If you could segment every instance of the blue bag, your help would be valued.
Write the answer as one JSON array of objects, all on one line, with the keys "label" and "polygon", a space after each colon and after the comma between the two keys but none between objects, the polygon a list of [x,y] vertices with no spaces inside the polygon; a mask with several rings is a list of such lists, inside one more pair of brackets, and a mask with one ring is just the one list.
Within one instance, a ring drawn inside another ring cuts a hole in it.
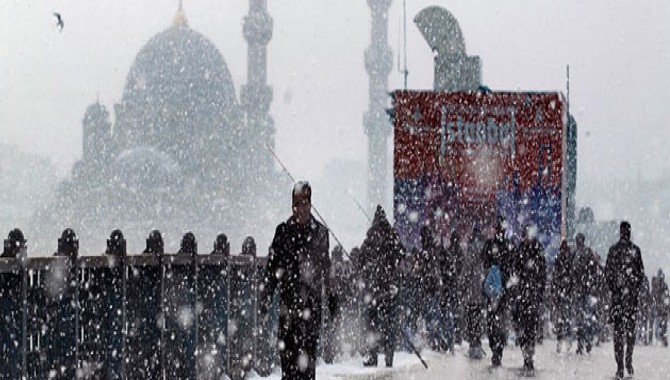
[{"label": "blue bag", "polygon": [[503,293],[502,274],[499,266],[495,264],[490,267],[490,268],[485,279],[484,284],[484,292],[487,297],[492,300],[495,301],[499,300]]}]

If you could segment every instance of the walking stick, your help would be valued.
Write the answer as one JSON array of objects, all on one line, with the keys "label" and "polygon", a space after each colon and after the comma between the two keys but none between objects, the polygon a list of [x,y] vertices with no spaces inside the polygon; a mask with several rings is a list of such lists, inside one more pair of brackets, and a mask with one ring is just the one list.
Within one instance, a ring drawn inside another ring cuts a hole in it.
[{"label": "walking stick", "polygon": [[401,329],[403,333],[403,337],[405,338],[406,342],[412,350],[417,357],[418,357],[422,364],[427,370],[428,368],[427,364],[423,359],[418,351],[411,341],[405,330],[401,328]]}]

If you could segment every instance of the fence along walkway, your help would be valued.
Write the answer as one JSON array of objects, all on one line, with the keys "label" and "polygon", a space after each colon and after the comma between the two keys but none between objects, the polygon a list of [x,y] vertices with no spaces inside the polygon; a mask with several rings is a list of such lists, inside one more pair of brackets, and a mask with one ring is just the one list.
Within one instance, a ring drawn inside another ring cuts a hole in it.
[{"label": "fence along walkway", "polygon": [[[257,326],[256,292],[258,275],[265,266],[265,259],[246,256],[151,254],[120,256],[113,255],[74,257],[59,256],[27,258],[25,250],[15,258],[0,258],[0,377],[4,379],[71,379],[75,378],[138,379],[218,379],[225,373],[233,379],[239,379],[252,368],[261,374],[268,374],[278,359],[269,335],[274,326]],[[275,301],[271,313],[270,324],[276,324],[277,306]],[[258,348],[256,341],[267,342]]]}]

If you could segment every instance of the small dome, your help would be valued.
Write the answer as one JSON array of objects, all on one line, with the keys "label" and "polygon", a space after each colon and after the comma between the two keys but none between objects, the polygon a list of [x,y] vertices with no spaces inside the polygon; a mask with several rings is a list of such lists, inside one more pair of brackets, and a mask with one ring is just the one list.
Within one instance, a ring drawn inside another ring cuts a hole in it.
[{"label": "small dome", "polygon": [[133,190],[151,190],[160,191],[177,185],[180,178],[180,171],[178,165],[166,154],[150,147],[140,147],[124,151],[116,158],[112,166],[113,168],[115,184]]}]

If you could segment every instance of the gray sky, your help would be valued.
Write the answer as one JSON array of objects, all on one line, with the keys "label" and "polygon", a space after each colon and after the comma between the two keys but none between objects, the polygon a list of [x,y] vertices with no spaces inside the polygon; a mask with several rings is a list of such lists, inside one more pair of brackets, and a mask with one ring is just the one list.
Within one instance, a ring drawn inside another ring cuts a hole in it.
[{"label": "gray sky", "polygon": [[[481,56],[484,83],[494,90],[566,91],[566,64],[570,64],[570,107],[579,124],[579,184],[616,177],[656,177],[668,169],[670,160],[667,101],[670,97],[670,2],[663,0],[633,1],[578,0],[436,1],[411,0],[407,1],[407,57],[410,89],[431,89],[433,76],[432,53],[411,20],[421,8],[432,4],[444,6],[454,14],[462,27],[468,54]],[[177,0],[109,1],[71,0],[36,1],[6,0],[0,1],[0,138],[23,149],[50,156],[63,175],[81,155],[81,121],[86,107],[98,98],[113,115],[112,105],[120,100],[126,76],[137,52],[151,37],[170,26],[177,7]],[[370,42],[370,11],[365,0],[268,0],[269,11],[274,20],[274,34],[268,49],[268,81],[275,91],[271,109],[278,131],[276,138],[277,151],[297,177],[311,178],[322,175],[324,164],[336,158],[366,160],[366,142],[361,120],[368,104],[368,80],[362,57]],[[248,1],[184,0],[184,7],[190,26],[204,35],[219,48],[234,79],[237,94],[246,80],[246,44],[242,35],[242,18],[248,11]],[[389,44],[397,57],[401,29],[402,1],[394,0],[389,15]],[[402,87],[402,76],[394,69],[390,76],[390,89]],[[66,28],[59,34],[52,11],[62,13]]]}]

